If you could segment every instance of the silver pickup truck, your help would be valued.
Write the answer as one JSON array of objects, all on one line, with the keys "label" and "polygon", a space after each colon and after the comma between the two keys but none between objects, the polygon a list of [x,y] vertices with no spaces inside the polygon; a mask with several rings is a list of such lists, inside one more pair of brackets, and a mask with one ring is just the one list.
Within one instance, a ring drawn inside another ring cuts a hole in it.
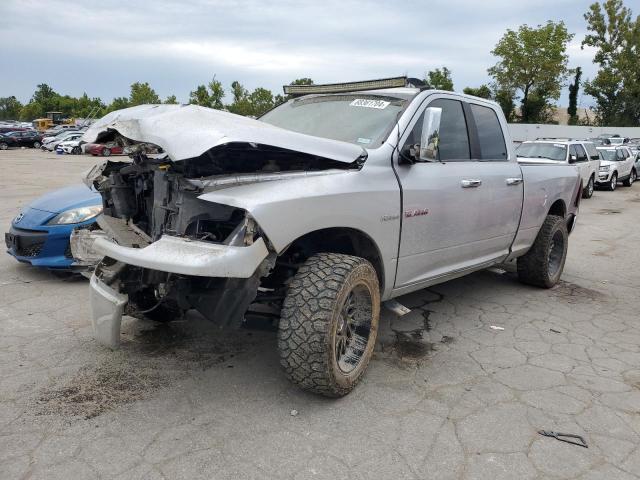
[{"label": "silver pickup truck", "polygon": [[102,258],[91,279],[92,320],[97,341],[114,348],[118,343],[122,314],[138,314],[165,322],[192,308],[219,325],[240,326],[248,310],[278,317],[278,349],[286,375],[301,388],[332,397],[348,394],[363,375],[373,351],[383,301],[501,263],[515,262],[520,281],[547,289],[557,284],[563,270],[570,234],[575,224],[583,185],[574,165],[526,165],[517,162],[504,116],[497,104],[475,97],[421,88],[405,77],[368,82],[284,88],[293,98],[256,120],[196,106],[146,105],[113,112],[95,123],[84,135],[85,142],[117,141],[131,156],[127,161],[108,160],[92,168],[85,179],[102,193],[104,213],[99,220],[101,231],[74,234],[73,250],[79,257],[97,252]]}]

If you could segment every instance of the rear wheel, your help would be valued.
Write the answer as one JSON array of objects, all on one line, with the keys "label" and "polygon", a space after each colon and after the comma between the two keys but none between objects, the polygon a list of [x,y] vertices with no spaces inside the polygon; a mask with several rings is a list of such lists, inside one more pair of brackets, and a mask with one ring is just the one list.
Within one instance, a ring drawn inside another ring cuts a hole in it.
[{"label": "rear wheel", "polygon": [[4,150],[8,149],[8,144],[4,142],[0,142],[0,150]]},{"label": "rear wheel", "polygon": [[75,155],[79,155],[81,152],[81,148],[78,146],[74,147],[73,146],[71,153]]},{"label": "rear wheel", "polygon": [[111,155],[111,151],[110,149],[105,147],[106,148],[103,148],[101,152],[103,154],[101,155],[106,157]]},{"label": "rear wheel", "polygon": [[550,288],[557,284],[563,271],[568,249],[568,233],[565,221],[562,217],[548,214],[530,250],[517,260],[517,269],[519,280],[524,283],[545,288]]},{"label": "rear wheel", "polygon": [[380,310],[380,292],[376,271],[368,261],[360,257],[329,253],[321,253],[310,257],[298,271],[290,284],[282,309],[278,335],[280,360],[288,378],[302,389],[330,397],[339,397],[348,394],[362,377],[372,355],[377,333]]},{"label": "rear wheel", "polygon": [[630,187],[635,182],[637,178],[637,174],[635,169],[632,169],[632,170],[628,179],[623,182],[623,185],[627,187]]},{"label": "rear wheel", "polygon": [[615,171],[612,175],[612,176],[609,183],[608,182],[607,188],[609,191],[613,191],[616,189],[617,185],[617,174]]},{"label": "rear wheel", "polygon": [[586,187],[583,190],[583,192],[582,197],[586,199],[591,198],[594,192],[594,178],[595,177],[591,176]]}]

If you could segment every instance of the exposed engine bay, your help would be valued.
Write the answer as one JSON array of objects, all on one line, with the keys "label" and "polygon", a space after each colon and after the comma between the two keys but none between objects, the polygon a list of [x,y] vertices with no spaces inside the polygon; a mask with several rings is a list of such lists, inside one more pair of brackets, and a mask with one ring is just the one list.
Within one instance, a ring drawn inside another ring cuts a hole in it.
[{"label": "exposed engine bay", "polygon": [[283,297],[281,290],[287,279],[294,272],[292,252],[277,257],[261,229],[246,210],[206,201],[197,198],[204,193],[234,185],[278,180],[303,175],[327,175],[361,167],[362,159],[347,163],[272,146],[240,142],[218,146],[197,157],[173,162],[166,153],[149,153],[163,150],[157,146],[130,140],[112,130],[109,135],[124,147],[132,161],[107,161],[95,167],[87,175],[86,180],[102,194],[104,211],[97,221],[107,238],[121,246],[142,249],[166,236],[232,247],[248,247],[258,240],[265,242],[269,253],[250,277],[244,278],[187,275],[144,268],[106,257],[95,268],[95,276],[116,291],[128,296],[128,314],[139,314],[160,320],[168,320],[193,307],[207,318],[223,325],[240,325],[250,304],[255,301],[276,302]]}]

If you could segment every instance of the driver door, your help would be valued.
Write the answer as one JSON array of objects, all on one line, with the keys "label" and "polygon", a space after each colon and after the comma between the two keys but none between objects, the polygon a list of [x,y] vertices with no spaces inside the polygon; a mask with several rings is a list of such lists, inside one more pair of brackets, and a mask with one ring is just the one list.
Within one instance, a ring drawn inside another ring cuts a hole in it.
[{"label": "driver door", "polygon": [[432,108],[426,108],[413,126],[409,125],[409,134],[405,137],[401,151],[406,151],[408,145],[427,143],[427,148],[420,144],[420,150],[429,151],[435,143],[439,156],[437,161],[422,161],[411,164],[404,162],[397,166],[397,174],[402,187],[402,228],[395,288],[407,287],[482,265],[507,254],[517,230],[520,217],[523,194],[522,172],[517,162],[509,160],[501,125],[495,112],[486,105],[469,104],[454,97],[441,96],[429,102],[428,107],[441,110],[434,116],[440,118],[438,130],[434,133],[424,133],[422,127],[425,119],[434,117]]}]

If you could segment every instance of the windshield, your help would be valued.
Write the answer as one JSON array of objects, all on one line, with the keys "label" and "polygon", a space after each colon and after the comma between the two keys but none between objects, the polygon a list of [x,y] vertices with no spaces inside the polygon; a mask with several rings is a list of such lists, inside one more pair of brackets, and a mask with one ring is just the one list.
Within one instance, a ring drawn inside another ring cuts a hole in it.
[{"label": "windshield", "polygon": [[542,158],[551,160],[562,161],[566,160],[566,155],[567,149],[566,145],[547,143],[523,143],[516,149],[517,157],[538,158]]},{"label": "windshield", "polygon": [[617,160],[616,156],[616,152],[614,149],[602,150],[604,149],[599,149],[600,154],[601,154],[603,159],[606,160],[611,161],[615,161]]},{"label": "windshield", "polygon": [[609,140],[612,145],[621,145],[624,143],[624,139],[622,138],[610,138]]},{"label": "windshield", "polygon": [[262,116],[260,120],[273,125],[300,133],[348,142],[368,147],[377,146],[381,144],[395,123],[399,113],[403,110],[407,100],[391,97],[351,94],[353,95],[332,95],[317,97],[303,97],[279,106]]}]

